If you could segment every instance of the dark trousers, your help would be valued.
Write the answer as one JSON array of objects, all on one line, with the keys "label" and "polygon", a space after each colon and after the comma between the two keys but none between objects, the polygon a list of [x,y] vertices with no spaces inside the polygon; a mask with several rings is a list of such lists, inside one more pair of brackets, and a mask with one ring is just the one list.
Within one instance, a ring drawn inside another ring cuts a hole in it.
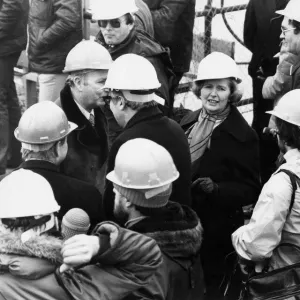
[{"label": "dark trousers", "polygon": [[0,57],[0,175],[5,173],[8,161],[9,160],[17,165],[21,162],[20,147],[20,142],[16,140],[13,134],[14,131],[17,126],[21,116],[21,111],[16,91],[14,80],[14,67],[16,64],[20,55],[20,52],[14,54],[2,57]]},{"label": "dark trousers", "polygon": [[262,185],[269,179],[271,175],[276,169],[276,160],[279,154],[279,149],[277,144],[277,140],[272,137],[264,135],[263,132],[264,127],[267,127],[269,123],[270,115],[265,112],[273,109],[273,101],[271,100],[263,99],[262,94],[263,81],[257,78],[253,78],[253,118],[252,127],[257,133],[259,138],[260,152],[260,166]]}]

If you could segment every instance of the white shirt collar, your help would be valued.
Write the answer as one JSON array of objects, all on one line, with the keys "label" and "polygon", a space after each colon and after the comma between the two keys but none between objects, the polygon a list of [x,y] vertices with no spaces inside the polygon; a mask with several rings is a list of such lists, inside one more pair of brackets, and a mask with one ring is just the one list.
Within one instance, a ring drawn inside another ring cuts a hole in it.
[{"label": "white shirt collar", "polygon": [[94,117],[94,109],[91,110],[91,112],[89,112],[85,109],[75,100],[75,104],[76,103],[78,107],[81,112],[86,118],[88,121],[90,118],[91,113]]}]

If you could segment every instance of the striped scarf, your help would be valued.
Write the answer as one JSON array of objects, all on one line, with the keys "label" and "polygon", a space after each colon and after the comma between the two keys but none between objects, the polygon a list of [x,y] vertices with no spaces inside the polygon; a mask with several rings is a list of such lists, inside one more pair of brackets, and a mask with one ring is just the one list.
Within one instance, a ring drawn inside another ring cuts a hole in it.
[{"label": "striped scarf", "polygon": [[210,139],[214,128],[223,122],[230,113],[230,105],[228,105],[221,113],[213,115],[208,114],[204,107],[201,109],[198,120],[199,121],[194,124],[185,132],[188,137],[188,142],[190,147],[190,151],[192,163],[202,156],[209,145]]}]

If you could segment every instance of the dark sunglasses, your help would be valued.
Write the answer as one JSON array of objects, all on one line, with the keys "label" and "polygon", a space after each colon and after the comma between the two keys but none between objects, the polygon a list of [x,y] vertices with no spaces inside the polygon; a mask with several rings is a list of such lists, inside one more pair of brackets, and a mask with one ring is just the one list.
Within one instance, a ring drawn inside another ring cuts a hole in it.
[{"label": "dark sunglasses", "polygon": [[116,28],[120,28],[122,22],[120,21],[122,20],[116,19],[112,19],[110,20],[99,20],[99,26],[103,28],[106,28],[108,24],[108,23],[112,26],[110,27]]}]

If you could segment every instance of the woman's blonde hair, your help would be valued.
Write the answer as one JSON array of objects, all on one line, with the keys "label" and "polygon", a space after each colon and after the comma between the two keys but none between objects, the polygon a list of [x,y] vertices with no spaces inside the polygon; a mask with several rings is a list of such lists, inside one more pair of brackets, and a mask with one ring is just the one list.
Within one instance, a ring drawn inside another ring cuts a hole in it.
[{"label": "woman's blonde hair", "polygon": [[[242,92],[239,90],[237,81],[233,78],[226,78],[229,82],[230,94],[229,99],[229,103],[234,104],[236,104],[241,100],[242,96]],[[196,96],[196,97],[200,98],[201,93],[201,89],[202,89],[204,85],[208,80],[203,80],[199,81],[195,81],[193,82],[192,91]]]}]

